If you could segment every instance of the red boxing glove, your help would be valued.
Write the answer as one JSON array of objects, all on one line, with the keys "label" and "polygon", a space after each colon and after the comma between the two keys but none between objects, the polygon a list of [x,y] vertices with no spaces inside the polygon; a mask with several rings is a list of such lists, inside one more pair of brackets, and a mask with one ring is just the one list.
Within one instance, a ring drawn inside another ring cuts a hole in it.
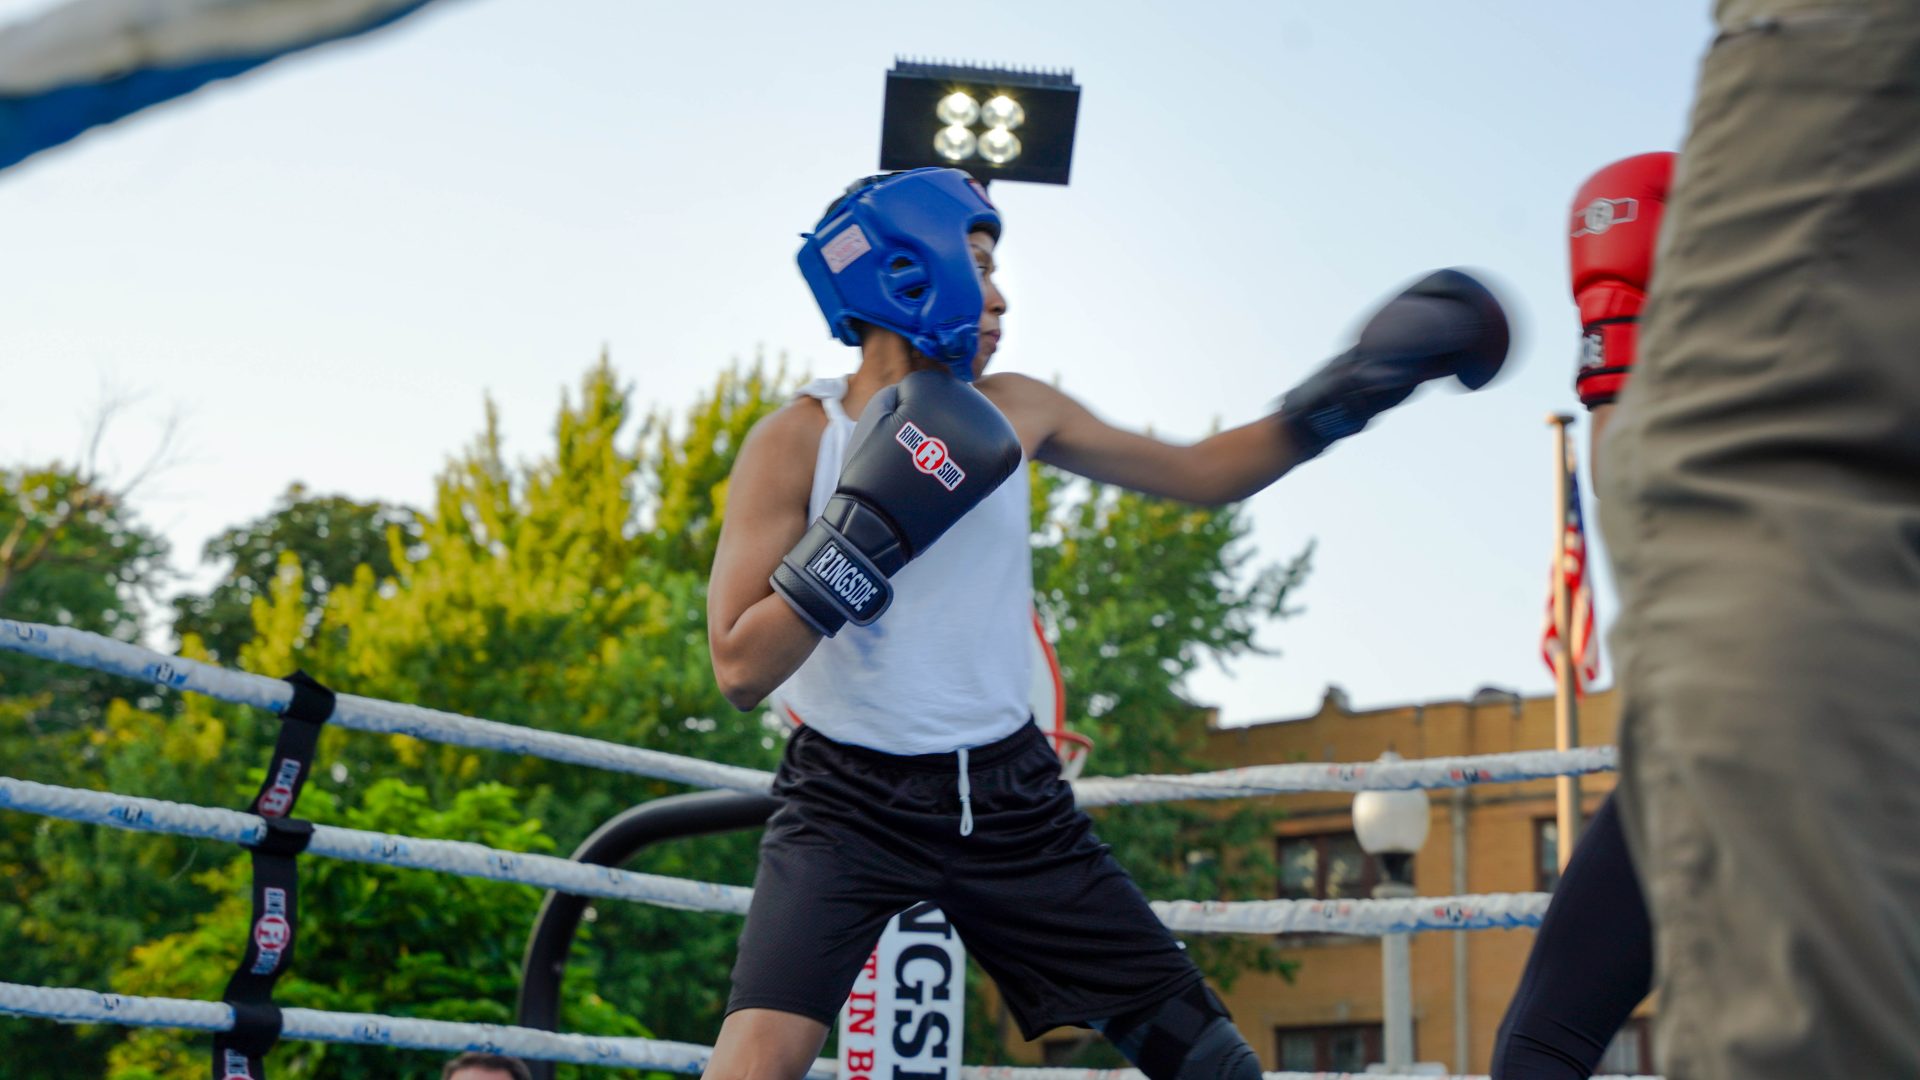
[{"label": "red boxing glove", "polygon": [[1602,168],[1583,184],[1573,202],[1570,246],[1573,295],[1577,303],[1583,330],[1583,343],[1574,387],[1588,409],[1612,402],[1624,384],[1635,358],[1638,320],[1652,273],[1657,239],[1676,157],[1671,151],[1632,156]]}]

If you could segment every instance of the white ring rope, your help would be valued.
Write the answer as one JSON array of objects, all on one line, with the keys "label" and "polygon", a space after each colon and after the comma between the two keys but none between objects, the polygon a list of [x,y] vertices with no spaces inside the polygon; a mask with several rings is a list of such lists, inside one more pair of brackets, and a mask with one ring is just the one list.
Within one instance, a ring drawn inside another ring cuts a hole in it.
[{"label": "white ring rope", "polygon": [[[513,1026],[466,1023],[286,1008],[282,1039],[362,1044],[453,1053],[470,1050],[511,1055],[526,1059],[611,1067],[637,1067],[695,1074],[704,1070],[712,1050],[706,1046],[646,1039],[565,1034]],[[162,1027],[214,1032],[233,1029],[233,1010],[225,1003],[96,993],[88,990],[47,988],[0,982],[0,1012],[72,1023],[108,1023],[138,1027]],[[960,1080],[1144,1080],[1140,1071],[988,1066],[962,1066]],[[1413,1076],[1335,1073],[1267,1072],[1263,1080],[1416,1080]],[[840,1080],[839,1062],[819,1059],[807,1074],[808,1080]],[[1660,1080],[1656,1077],[1600,1076],[1594,1080]],[[1484,1076],[1438,1078],[1424,1075],[1417,1080],[1488,1080]]]},{"label": "white ring rope", "polygon": [[[1568,751],[1537,751],[1391,762],[1268,765],[1183,776],[1159,775],[1080,779],[1074,785],[1077,801],[1083,807],[1204,799],[1228,799],[1308,792],[1448,788],[1484,783],[1502,783],[1611,770],[1616,766],[1613,747],[1592,747]],[[364,732],[407,735],[427,741],[501,751],[703,787],[762,794],[770,788],[772,773],[594,739],[340,693],[331,724]],[[291,688],[285,681],[172,656],[84,631],[0,618],[0,648],[280,713],[291,701]]]},{"label": "white ring rope", "polygon": [[[772,773],[561,733],[340,693],[330,723],[362,732],[406,735],[425,740],[480,749],[496,750],[710,788],[765,794],[771,785]],[[292,689],[285,681],[161,653],[85,631],[0,618],[0,648],[280,713],[291,703]]]},{"label": "white ring rope", "polygon": [[[581,863],[546,855],[506,852],[467,842],[421,839],[316,824],[307,852],[357,862],[429,870],[537,886],[569,894],[612,898],[678,908],[745,915],[752,893],[750,888],[687,880]],[[1267,934],[1293,932],[1373,934],[1408,931],[1507,928],[1537,925],[1549,899],[1546,893],[1383,900],[1206,902],[1156,901],[1153,908],[1172,929],[1189,932]],[[97,825],[243,843],[257,842],[265,832],[264,819],[250,814],[0,777],[0,807]]]},{"label": "white ring rope", "polygon": [[1203,799],[1227,799],[1310,792],[1341,792],[1449,788],[1485,783],[1503,783],[1609,771],[1617,767],[1614,747],[1602,746],[1563,751],[1533,751],[1388,762],[1304,764],[1254,766],[1186,776],[1160,775],[1082,779],[1075,783],[1077,802],[1082,807]]},{"label": "white ring rope", "polygon": [[[306,852],[349,861],[444,872],[465,876],[533,885],[565,893],[633,901],[669,907],[744,915],[752,893],[748,888],[640,873],[539,854],[507,852],[467,842],[413,838],[316,824]],[[263,819],[251,814],[122,795],[47,785],[0,776],[0,808],[137,831],[157,832],[243,844],[259,841],[267,829]]]},{"label": "white ring rope", "polygon": [[[703,1071],[712,1052],[710,1047],[649,1039],[556,1033],[521,1027],[286,1008],[281,1039],[366,1044],[395,1048],[455,1052],[474,1050],[531,1059],[611,1067],[634,1067],[696,1074]],[[69,1023],[109,1023],[140,1027],[165,1027],[214,1032],[231,1030],[235,1022],[231,1006],[220,1002],[128,996],[0,982],[0,1012],[51,1019]],[[839,1076],[838,1062],[820,1059],[806,1075],[812,1080],[834,1080]]]},{"label": "white ring rope", "polygon": [[[322,1013],[316,1009],[285,1009],[281,1040],[348,1043],[460,1053],[469,1049],[539,1061],[626,1068],[662,1068],[676,1072],[702,1072],[712,1052],[711,1048],[691,1043],[568,1034],[497,1024],[461,1024],[447,1020],[422,1020],[357,1013]],[[176,997],[137,997],[0,982],[0,1013],[77,1024],[122,1024],[131,1028],[182,1028],[199,1032],[228,1032],[234,1025],[234,1010],[220,1001],[185,1001]],[[959,1080],[1143,1080],[1138,1068],[1017,1068],[1000,1065],[963,1065]],[[1416,1080],[1411,1076],[1383,1076],[1377,1072],[1266,1072],[1262,1080]],[[840,1080],[839,1062],[821,1058],[806,1073],[807,1080]],[[1486,1080],[1486,1076],[1421,1076],[1420,1080]],[[1660,1080],[1655,1076],[1596,1076],[1595,1080]]]},{"label": "white ring rope", "polygon": [[1169,928],[1178,932],[1263,934],[1322,933],[1369,935],[1444,929],[1455,930],[1506,929],[1539,926],[1551,894],[1534,893],[1354,900],[1154,901],[1150,906]]}]

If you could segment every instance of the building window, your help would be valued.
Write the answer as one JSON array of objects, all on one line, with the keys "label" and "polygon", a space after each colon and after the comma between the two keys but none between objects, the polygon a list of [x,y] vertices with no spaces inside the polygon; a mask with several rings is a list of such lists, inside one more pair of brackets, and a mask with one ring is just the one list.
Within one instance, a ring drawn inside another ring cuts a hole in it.
[{"label": "building window", "polygon": [[1559,860],[1557,819],[1549,817],[1534,819],[1535,878],[1534,889],[1540,892],[1553,892],[1561,877]]},{"label": "building window", "polygon": [[1357,899],[1370,897],[1372,889],[1379,879],[1376,861],[1364,852],[1353,832],[1281,838],[1277,843],[1277,860],[1281,871],[1277,895],[1283,899]]},{"label": "building window", "polygon": [[1370,1064],[1382,1060],[1383,1026],[1376,1024],[1350,1024],[1307,1027],[1280,1027],[1275,1029],[1280,1070],[1294,1072],[1362,1072]]},{"label": "building window", "polygon": [[1597,1073],[1632,1074],[1645,1075],[1654,1073],[1653,1051],[1649,1019],[1645,1017],[1630,1018],[1612,1040],[1597,1067]]}]

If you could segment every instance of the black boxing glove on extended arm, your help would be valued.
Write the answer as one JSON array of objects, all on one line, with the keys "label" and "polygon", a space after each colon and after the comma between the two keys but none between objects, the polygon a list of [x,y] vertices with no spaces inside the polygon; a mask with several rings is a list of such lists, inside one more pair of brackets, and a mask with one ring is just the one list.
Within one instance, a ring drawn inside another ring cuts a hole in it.
[{"label": "black boxing glove on extended arm", "polygon": [[1357,343],[1285,395],[1277,416],[1305,460],[1319,454],[1334,442],[1362,430],[1373,417],[1405,400],[1421,382],[1452,375],[1471,391],[1485,386],[1500,370],[1511,342],[1507,319],[1498,301],[1483,284],[1459,270],[1435,271],[1389,301],[1362,328]]},{"label": "black boxing glove on extended arm", "polygon": [[1021,462],[1021,444],[1007,419],[978,391],[945,371],[918,371],[873,396],[851,436],[838,487],[823,511],[772,574],[771,585],[811,627],[831,638],[847,622],[865,626],[877,619],[892,602],[891,576],[922,552],[1011,475]]}]

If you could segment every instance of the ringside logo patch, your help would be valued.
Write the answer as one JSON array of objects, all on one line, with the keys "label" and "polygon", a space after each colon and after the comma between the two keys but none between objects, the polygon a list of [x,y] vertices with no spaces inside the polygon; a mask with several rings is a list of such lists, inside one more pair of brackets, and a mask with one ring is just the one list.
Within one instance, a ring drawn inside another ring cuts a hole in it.
[{"label": "ringside logo patch", "polygon": [[1604,335],[1598,330],[1583,333],[1579,359],[1579,370],[1584,371],[1606,367],[1604,341]]},{"label": "ringside logo patch", "polygon": [[863,613],[879,593],[880,588],[859,563],[850,558],[832,543],[826,543],[806,564],[806,570],[846,604],[856,614]]},{"label": "ringside logo patch", "polygon": [[823,245],[821,251],[823,258],[831,272],[838,274],[854,261],[871,250],[871,244],[859,224],[851,224]]},{"label": "ringside logo patch", "polygon": [[1613,200],[1599,198],[1575,212],[1573,238],[1604,234],[1614,226],[1637,220],[1638,200],[1631,198]]},{"label": "ringside logo patch", "polygon": [[292,939],[292,929],[286,917],[288,908],[286,891],[275,886],[264,889],[264,913],[254,926],[253,935],[258,951],[251,973],[257,975],[269,975],[278,968]]},{"label": "ringside logo patch", "polygon": [[896,433],[895,440],[911,453],[917,470],[933,477],[949,491],[953,491],[964,481],[966,474],[950,457],[947,446],[942,440],[928,435],[908,420]]},{"label": "ringside logo patch", "polygon": [[294,784],[299,776],[302,762],[289,758],[282,759],[273,783],[263,794],[259,801],[259,814],[269,817],[283,817],[291,807],[294,799]]}]

